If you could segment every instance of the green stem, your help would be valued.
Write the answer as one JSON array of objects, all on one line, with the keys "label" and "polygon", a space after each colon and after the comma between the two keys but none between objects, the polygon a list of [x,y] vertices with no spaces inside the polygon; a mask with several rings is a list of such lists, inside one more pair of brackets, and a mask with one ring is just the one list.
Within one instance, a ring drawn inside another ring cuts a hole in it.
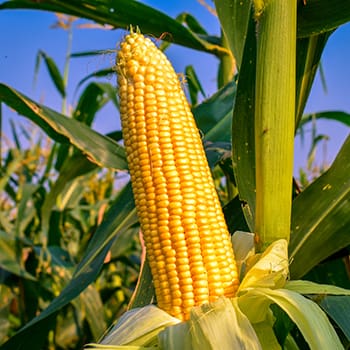
[{"label": "green stem", "polygon": [[[296,0],[265,0],[257,15],[257,59],[255,127],[256,186],[256,219],[255,224],[256,242],[258,250],[263,250],[270,244],[278,239],[285,239],[289,241],[290,231],[293,164],[295,110],[296,44]],[[258,1],[260,6],[262,1]]]}]

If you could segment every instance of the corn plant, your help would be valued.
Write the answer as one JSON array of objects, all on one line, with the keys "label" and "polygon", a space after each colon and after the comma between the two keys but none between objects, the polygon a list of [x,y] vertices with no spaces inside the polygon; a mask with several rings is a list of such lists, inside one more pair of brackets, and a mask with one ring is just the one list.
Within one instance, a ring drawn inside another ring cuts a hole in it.
[{"label": "corn plant", "polygon": [[[155,68],[146,53],[141,55],[135,42],[143,43],[143,36],[121,46],[116,68],[119,75],[120,107],[127,157],[123,146],[109,135],[102,135],[91,129],[91,123],[79,119],[80,112],[70,118],[32,100],[12,87],[0,84],[0,100],[40,126],[62,151],[53,153],[63,161],[51,192],[40,198],[40,214],[35,222],[39,233],[35,239],[28,233],[17,230],[23,223],[16,218],[29,217],[16,213],[8,227],[20,233],[11,238],[3,224],[4,237],[17,247],[30,246],[39,263],[36,267],[2,263],[3,270],[20,278],[20,283],[36,283],[42,270],[53,266],[53,233],[60,224],[56,212],[66,206],[70,198],[62,201],[61,197],[74,190],[79,176],[104,168],[116,171],[130,169],[134,193],[129,182],[108,203],[106,213],[94,221],[95,232],[92,236],[77,219],[76,206],[69,213],[79,225],[76,233],[84,242],[65,282],[52,294],[56,297],[19,322],[20,329],[3,344],[2,349],[18,349],[30,343],[32,348],[41,348],[48,344],[59,323],[70,326],[65,315],[73,310],[77,314],[93,303],[95,315],[102,314],[102,306],[90,301],[79,304],[86,294],[99,286],[93,281],[109,272],[103,265],[110,253],[121,248],[139,230],[138,217],[145,236],[139,279],[126,312],[119,319],[115,314],[116,324],[102,339],[103,320],[98,328],[88,316],[90,336],[82,337],[81,342],[93,342],[92,348],[230,349],[235,347],[245,349],[337,349],[347,348],[350,342],[348,257],[350,209],[349,158],[350,138],[346,140],[331,167],[302,191],[293,184],[292,168],[294,134],[307,118],[303,112],[323,50],[332,32],[350,19],[350,7],[347,1],[264,1],[216,0],[215,6],[222,29],[221,37],[210,36],[192,15],[181,15],[174,19],[142,3],[130,0],[69,2],[48,0],[39,2],[11,0],[0,5],[0,9],[30,8],[53,11],[86,18],[121,29],[134,28],[165,40],[159,47],[164,50],[168,45],[166,33],[171,33],[171,42],[214,55],[219,59],[218,91],[204,102],[198,102],[198,95],[203,89],[193,67],[187,69],[192,110],[199,132],[191,121],[190,136],[181,136],[182,148],[194,150],[204,159],[203,144],[219,197],[212,190],[205,200],[207,207],[203,215],[196,209],[188,212],[209,221],[211,209],[218,209],[219,198],[226,202],[223,211],[227,224],[212,224],[210,231],[225,227],[231,232],[236,262],[240,273],[239,288],[234,272],[218,289],[229,289],[231,282],[236,288],[228,294],[209,290],[196,296],[194,290],[196,279],[179,284],[173,272],[191,268],[191,256],[206,259],[205,249],[177,255],[181,260],[166,261],[155,251],[159,247],[189,245],[181,230],[187,222],[182,214],[182,202],[168,196],[170,181],[165,181],[160,193],[146,191],[148,182],[156,181],[156,172],[180,173],[187,162],[161,152],[172,143],[157,144],[155,139],[186,131],[188,126],[177,127],[163,118],[169,115],[161,109],[185,104],[179,115],[191,114],[182,93],[175,95],[165,82],[179,85],[170,73],[169,64],[163,58]],[[171,128],[135,135],[136,124],[142,128],[152,128],[143,120],[128,120],[135,116],[144,116],[144,86],[155,116]],[[16,168],[8,156],[2,168],[9,196]],[[227,260],[218,255],[200,270],[209,272],[211,265],[226,269],[230,253],[225,253]],[[78,208],[86,202],[90,186],[78,189]],[[207,170],[200,170],[195,163],[193,171],[205,172],[203,188],[213,188]],[[183,190],[194,176],[175,177]],[[97,214],[106,202],[94,201],[93,207],[84,208]],[[172,166],[150,167],[149,159],[155,162],[170,160]],[[37,182],[29,177],[27,197],[37,193],[33,187]],[[333,112],[332,116],[348,124],[349,116]],[[163,57],[159,50],[152,46],[152,57]],[[31,211],[24,196],[24,202],[17,209]],[[215,278],[200,283],[216,285]],[[180,299],[182,295],[194,294],[195,298]],[[200,188],[188,192],[199,196]],[[69,243],[60,252],[70,252]],[[130,62],[125,60],[132,45]],[[171,225],[162,230],[164,220]],[[169,278],[177,283],[169,288]],[[103,69],[98,76],[111,72]],[[188,264],[177,264],[187,258]],[[13,252],[10,261],[17,261]],[[158,268],[167,276],[156,273]],[[131,285],[124,279],[122,286]],[[70,226],[61,232],[69,233]],[[52,164],[49,156],[45,163]],[[181,239],[175,240],[176,232]]]}]

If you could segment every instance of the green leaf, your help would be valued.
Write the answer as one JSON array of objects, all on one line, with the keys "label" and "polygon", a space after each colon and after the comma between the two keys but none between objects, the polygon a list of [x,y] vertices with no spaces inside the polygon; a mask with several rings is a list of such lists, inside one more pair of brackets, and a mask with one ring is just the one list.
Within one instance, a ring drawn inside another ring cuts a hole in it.
[{"label": "green leaf", "polygon": [[192,110],[198,127],[204,135],[204,139],[211,142],[218,141],[230,141],[230,129],[234,99],[236,92],[236,85],[234,82],[230,82],[205,101],[198,105]]},{"label": "green leaf", "polygon": [[77,106],[74,111],[73,116],[76,120],[83,122],[90,127],[96,115],[96,114],[108,101],[112,101],[114,105],[118,108],[119,104],[117,100],[116,93],[116,89],[111,84],[105,83],[92,82],[85,88],[79,99]]},{"label": "green leaf", "polygon": [[7,187],[12,174],[22,165],[24,154],[20,153],[16,154],[14,154],[4,162],[4,166],[0,168],[0,175],[1,173],[0,182],[0,191],[2,192]]},{"label": "green leaf", "polygon": [[329,32],[305,38],[297,38],[297,48],[296,81],[296,122],[295,127],[297,129],[305,107],[316,73],[318,69],[322,53],[327,42],[332,32]]},{"label": "green leaf", "polygon": [[98,78],[102,77],[111,76],[115,74],[115,70],[112,66],[112,68],[106,68],[96,71],[93,72],[89,74],[81,80],[79,82],[77,85],[77,89],[78,88],[82,85],[88,80],[92,78]]},{"label": "green leaf", "polygon": [[150,267],[145,257],[143,257],[140,271],[138,281],[136,287],[129,304],[129,309],[133,308],[142,307],[151,304],[152,300],[154,300],[155,296],[155,292]]},{"label": "green leaf", "polygon": [[256,41],[255,22],[251,19],[249,24],[242,62],[237,89],[236,101],[234,107],[232,123],[232,152],[234,172],[240,198],[247,223],[251,232],[254,232],[255,204],[256,191],[255,172],[255,128],[254,124],[255,104],[256,47]]},{"label": "green leaf", "polygon": [[[220,61],[217,74],[217,84],[218,88],[221,88],[232,80],[233,80],[235,73],[237,69],[236,61],[233,56],[234,55],[227,55],[225,56],[219,57]],[[222,32],[221,36],[222,44],[224,47],[229,48],[229,45],[226,37],[224,33]]]},{"label": "green leaf", "polygon": [[32,183],[26,183],[20,188],[21,194],[20,200],[17,204],[17,213],[15,223],[15,236],[18,237],[24,238],[25,236],[24,232],[27,227],[32,221],[35,217],[36,213],[36,209],[33,202],[33,196],[35,192],[39,189],[39,185]]},{"label": "green leaf", "polygon": [[192,65],[185,67],[185,72],[186,80],[187,82],[190,95],[191,105],[196,105],[198,100],[197,96],[199,92],[205,97],[205,93],[196,73],[193,66]]},{"label": "green leaf", "polygon": [[123,147],[118,144],[111,139],[100,134],[91,129],[83,123],[77,122],[79,121],[64,116],[45,106],[38,104],[7,85],[0,84],[0,100],[1,100],[20,114],[30,119],[43,129],[48,135],[58,142],[65,143],[69,142],[85,153],[89,160],[99,165],[116,169],[127,169],[127,164]]},{"label": "green leaf", "polygon": [[223,211],[229,231],[232,235],[235,231],[249,231],[249,228],[245,219],[244,214],[242,208],[242,204],[240,200],[239,201],[239,196],[237,195],[227,204],[223,207]]},{"label": "green leaf", "polygon": [[298,24],[297,33],[298,37],[305,37],[330,31],[347,22],[350,21],[350,3],[346,0],[335,0],[331,1],[325,0],[308,0],[304,3],[299,1],[298,12]]},{"label": "green leaf", "polygon": [[252,0],[215,0],[215,4],[219,19],[224,32],[228,41],[229,46],[237,63],[238,69],[240,69],[243,59],[243,54],[251,9]]},{"label": "green leaf", "polygon": [[204,27],[200,24],[196,18],[189,13],[188,12],[184,12],[177,16],[176,20],[180,22],[181,23],[185,23],[194,33],[206,35],[208,34]]},{"label": "green leaf", "polygon": [[78,52],[73,53],[69,56],[72,58],[82,57],[93,56],[100,56],[106,54],[115,54],[117,50],[113,49],[106,49],[104,50],[93,50]]},{"label": "green leaf", "polygon": [[217,164],[225,162],[227,159],[231,157],[231,144],[228,142],[219,142],[221,141],[214,142],[208,141],[204,141],[204,147],[209,165],[212,170]]},{"label": "green leaf", "polygon": [[176,20],[161,12],[138,1],[132,0],[107,0],[103,1],[95,0],[86,0],[83,2],[76,0],[71,1],[59,0],[55,1],[35,2],[28,0],[11,0],[0,5],[0,9],[33,9],[64,13],[78,17],[90,19],[102,24],[109,24],[116,28],[121,28],[125,30],[131,26],[140,28],[141,32],[160,38],[163,37],[164,33],[169,33],[164,38],[174,43],[194,49],[212,53],[216,55],[227,54],[227,50],[215,43],[210,42],[198,35],[194,33]]},{"label": "green leaf", "polygon": [[34,281],[37,279],[26,271],[20,262],[21,257],[18,257],[17,250],[18,252],[18,240],[4,231],[0,230],[0,267],[5,270],[15,275]]},{"label": "green leaf", "polygon": [[350,198],[350,164],[349,160],[350,148],[350,135],[343,145],[335,160],[329,170],[322,175],[313,183],[306,188],[293,202],[291,237],[289,248],[289,252],[291,261],[290,272],[293,279],[299,279],[314,267],[318,263],[343,248],[350,244],[350,238],[347,228],[350,224],[350,208],[349,204]]},{"label": "green leaf", "polygon": [[336,323],[340,328],[350,342],[350,296],[328,296],[321,299],[320,305],[323,309]]},{"label": "green leaf", "polygon": [[103,304],[99,293],[97,289],[90,285],[85,291],[80,294],[80,298],[82,302],[86,316],[87,321],[89,325],[95,341],[99,339],[105,331],[107,326],[104,319]]},{"label": "green leaf", "polygon": [[35,80],[38,73],[39,67],[40,66],[41,58],[44,60],[50,76],[55,86],[63,98],[66,94],[65,90],[65,86],[63,78],[56,64],[53,59],[44,52],[45,51],[40,50],[37,55],[35,69]]},{"label": "green leaf", "polygon": [[299,126],[301,127],[308,123],[313,121],[314,120],[323,119],[335,121],[339,122],[345,125],[346,126],[350,127],[350,114],[342,111],[323,111],[325,112],[321,112],[303,115]]},{"label": "green leaf", "polygon": [[22,349],[29,340],[32,348],[39,348],[36,344],[41,339],[36,336],[37,331],[43,329],[48,319],[54,317],[56,313],[81,293],[97,276],[103,264],[105,257],[113,242],[123,235],[133,225],[137,222],[137,217],[130,182],[119,194],[110,208],[103,221],[92,238],[87,248],[85,255],[82,260],[78,265],[72,279],[58,297],[52,301],[48,307],[38,316],[33,319],[28,323],[3,345],[2,350],[17,350]]},{"label": "green leaf", "polygon": [[72,182],[73,180],[82,175],[84,175],[97,168],[97,166],[86,159],[86,157],[80,152],[76,152],[71,156],[66,158],[63,163],[58,176],[55,182],[51,186],[50,190],[46,196],[43,203],[41,208],[42,224],[42,234],[46,236],[49,232],[50,217],[53,209],[56,203],[57,197],[65,191]]},{"label": "green leaf", "polygon": [[[331,257],[325,261],[317,265],[306,274],[303,277],[303,279],[312,281],[323,284],[329,284],[338,286],[344,288],[350,289],[350,282],[346,265],[346,260],[341,255],[335,259]],[[344,250],[344,255],[348,255],[347,247]]]},{"label": "green leaf", "polygon": [[9,333],[11,325],[10,321],[11,315],[11,306],[14,300],[14,296],[13,293],[10,288],[3,284],[0,290],[0,300],[2,300],[2,303],[0,307],[0,338],[1,340],[6,339]]}]

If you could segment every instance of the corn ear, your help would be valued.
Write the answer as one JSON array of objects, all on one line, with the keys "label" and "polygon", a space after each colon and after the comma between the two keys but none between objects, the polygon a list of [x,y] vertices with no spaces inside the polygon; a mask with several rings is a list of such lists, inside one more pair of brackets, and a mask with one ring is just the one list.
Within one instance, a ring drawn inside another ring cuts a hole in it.
[{"label": "corn ear", "polygon": [[198,130],[178,77],[169,61],[151,40],[138,33],[132,33],[126,36],[120,47],[117,58],[117,66],[121,117],[124,140],[135,200],[147,253],[148,260],[152,273],[158,306],[170,314],[182,320],[188,319],[192,307],[214,301],[220,296],[233,297],[238,287],[238,276],[231,242]]}]

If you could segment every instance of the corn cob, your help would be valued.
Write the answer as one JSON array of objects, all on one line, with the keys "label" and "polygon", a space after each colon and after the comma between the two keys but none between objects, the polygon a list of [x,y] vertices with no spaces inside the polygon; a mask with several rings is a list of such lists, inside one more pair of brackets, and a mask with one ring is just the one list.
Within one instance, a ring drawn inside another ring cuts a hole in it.
[{"label": "corn cob", "polygon": [[131,33],[122,41],[117,57],[117,67],[120,103],[120,110],[124,141],[136,205],[154,283],[158,306],[172,315],[182,320],[188,319],[192,307],[216,300],[218,296],[233,297],[238,287],[238,276],[232,246],[219,201],[197,127],[177,75],[164,54],[155,46],[151,40],[138,33]]}]

